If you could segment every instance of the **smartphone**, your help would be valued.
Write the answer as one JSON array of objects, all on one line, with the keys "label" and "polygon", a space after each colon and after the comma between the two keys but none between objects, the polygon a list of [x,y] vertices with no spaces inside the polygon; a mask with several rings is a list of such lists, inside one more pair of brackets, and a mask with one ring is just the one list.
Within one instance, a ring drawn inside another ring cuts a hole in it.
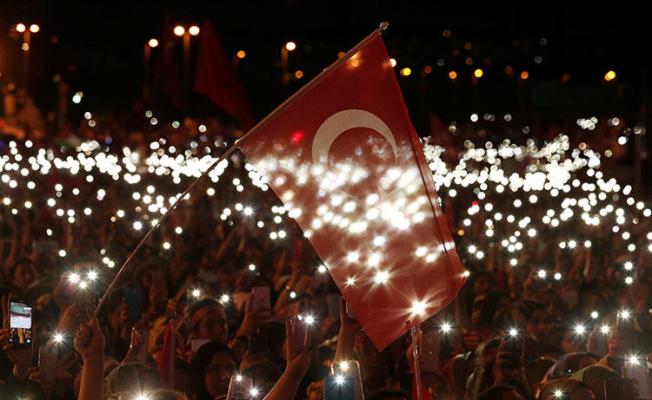
[{"label": "smartphone", "polygon": [[648,371],[647,361],[644,356],[636,362],[627,362],[625,369],[625,377],[634,381],[634,387],[635,387],[638,399],[652,399],[652,391],[650,387],[650,379]]},{"label": "smartphone", "polygon": [[252,311],[263,310],[267,310],[271,309],[271,296],[269,287],[254,287],[251,289],[251,293],[249,297],[250,305]]},{"label": "smartphone", "polygon": [[138,287],[123,287],[123,296],[128,307],[128,311],[129,319],[133,321],[139,321],[142,316],[142,290]]},{"label": "smartphone", "polygon": [[426,331],[422,332],[421,341],[421,348],[420,348],[422,364],[422,371],[424,372],[439,373],[439,361],[440,341],[438,332],[434,331]]},{"label": "smartphone", "polygon": [[354,400],[354,390],[353,379],[351,375],[339,374],[334,375],[328,375],[324,381],[324,400]]},{"label": "smartphone", "polygon": [[226,400],[250,400],[252,396],[251,395],[251,390],[253,386],[253,380],[250,378],[246,378],[239,375],[233,375],[230,379]]},{"label": "smartphone", "polygon": [[58,358],[58,355],[56,346],[50,346],[40,346],[38,353],[38,368],[41,375],[46,382],[51,383],[55,383]]},{"label": "smartphone", "polygon": [[10,334],[9,341],[12,345],[20,347],[30,347],[32,344],[32,306],[25,301],[11,300],[10,303],[9,315],[10,319]]},{"label": "smartphone", "polygon": [[605,400],[635,400],[634,388],[632,380],[617,377],[606,379],[604,384]]}]

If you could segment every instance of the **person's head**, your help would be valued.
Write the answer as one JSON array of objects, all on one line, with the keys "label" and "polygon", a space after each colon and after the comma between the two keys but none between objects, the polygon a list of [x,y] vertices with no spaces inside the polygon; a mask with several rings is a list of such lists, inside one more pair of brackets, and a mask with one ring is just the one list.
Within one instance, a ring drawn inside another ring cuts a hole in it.
[{"label": "person's head", "polygon": [[382,390],[378,392],[373,394],[369,398],[369,400],[410,400],[410,397],[406,393],[397,391],[386,390]]},{"label": "person's head", "polygon": [[35,267],[31,260],[27,259],[21,259],[16,262],[8,271],[8,277],[11,284],[19,289],[23,292],[26,292],[29,287],[34,281],[36,277]]},{"label": "person's head", "polygon": [[105,390],[108,395],[123,393],[140,393],[152,391],[161,386],[162,382],[160,377],[156,371],[141,363],[125,363],[114,369],[106,378],[106,386]]},{"label": "person's head", "polygon": [[227,321],[225,312],[223,307],[220,303],[213,299],[208,298],[196,302],[190,305],[188,311],[191,323],[192,335],[192,339],[205,339],[218,341],[222,343],[226,343],[227,337]]},{"label": "person's head", "polygon": [[472,275],[472,292],[474,297],[481,296],[487,294],[491,289],[493,281],[493,277],[490,273],[486,272],[479,272],[479,273]]},{"label": "person's head", "polygon": [[477,399],[480,400],[525,400],[526,398],[520,393],[518,389],[514,387],[509,385],[499,384],[491,387],[479,395]]},{"label": "person's head", "polygon": [[555,400],[559,399],[578,400],[595,400],[596,398],[589,386],[578,380],[567,378],[561,378],[549,382],[543,387],[539,396],[538,397],[539,400]]},{"label": "person's head", "polygon": [[544,341],[548,333],[549,327],[550,326],[548,314],[545,309],[541,306],[536,306],[531,312],[527,321],[527,330],[530,335],[534,338],[540,341]]},{"label": "person's head", "polygon": [[561,347],[564,353],[569,354],[567,353],[579,352],[584,351],[586,347],[585,343],[585,339],[584,335],[578,334],[575,330],[571,329],[565,329],[562,338],[561,343]]},{"label": "person's head", "polygon": [[197,395],[197,400],[211,399],[227,394],[230,377],[237,371],[237,363],[233,352],[224,344],[218,341],[211,341],[200,348],[191,361],[191,366],[195,381],[195,387]]}]

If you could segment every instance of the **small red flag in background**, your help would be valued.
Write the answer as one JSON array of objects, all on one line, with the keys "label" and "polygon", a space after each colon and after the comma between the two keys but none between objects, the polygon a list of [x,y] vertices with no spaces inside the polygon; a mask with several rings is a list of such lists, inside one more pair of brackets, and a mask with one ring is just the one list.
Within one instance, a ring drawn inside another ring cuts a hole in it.
[{"label": "small red flag in background", "polygon": [[174,384],[176,347],[175,340],[174,320],[170,320],[167,325],[164,331],[164,342],[158,358],[157,369],[164,381],[169,383],[172,388]]},{"label": "small red flag in background", "polygon": [[295,219],[327,267],[347,302],[349,311],[358,319],[364,331],[380,351],[413,326],[439,311],[452,301],[465,281],[464,272],[434,189],[433,179],[424,157],[421,144],[410,120],[380,32],[376,31],[285,103],[238,142],[238,146],[255,167],[262,181],[267,183],[284,204],[290,217]]},{"label": "small red flag in background", "polygon": [[235,72],[232,63],[211,23],[207,20],[201,29],[199,48],[199,53],[197,61],[193,89],[195,93],[205,96],[216,106],[236,119],[242,128],[249,129],[254,125],[254,119]]}]

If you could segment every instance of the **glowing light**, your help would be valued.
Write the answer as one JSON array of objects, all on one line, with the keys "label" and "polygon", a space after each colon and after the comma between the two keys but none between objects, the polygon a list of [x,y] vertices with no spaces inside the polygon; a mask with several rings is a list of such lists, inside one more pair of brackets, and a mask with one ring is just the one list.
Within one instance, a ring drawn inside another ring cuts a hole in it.
[{"label": "glowing light", "polygon": [[425,314],[426,310],[426,302],[424,301],[413,301],[412,306],[410,310],[411,315],[414,316],[421,316]]},{"label": "glowing light", "polygon": [[586,328],[583,324],[579,323],[573,327],[573,330],[575,334],[580,336],[585,334],[586,332]]},{"label": "glowing light", "polygon": [[474,70],[473,75],[476,78],[482,78],[484,74],[484,71],[481,69],[479,68]]},{"label": "glowing light", "polygon": [[159,45],[159,41],[157,39],[153,38],[151,39],[149,39],[148,43],[149,47],[154,48],[155,48]]},{"label": "glowing light", "polygon": [[63,342],[64,340],[64,336],[62,333],[56,332],[55,332],[52,337],[52,339],[55,344],[59,344]]},{"label": "glowing light", "polygon": [[600,328],[600,332],[605,335],[610,333],[610,329],[609,325],[603,324]]},{"label": "glowing light", "polygon": [[173,31],[176,36],[183,36],[185,33],[185,29],[183,26],[179,25],[178,25],[176,26],[175,26]]},{"label": "glowing light", "polygon": [[511,327],[513,328],[509,328],[508,333],[509,336],[513,338],[517,337],[519,334],[519,332],[517,328],[515,327]]},{"label": "glowing light", "polygon": [[337,385],[341,385],[345,383],[345,377],[342,375],[338,375],[340,374],[336,375],[335,376],[335,382]]},{"label": "glowing light", "polygon": [[293,51],[295,50],[297,46],[295,42],[291,41],[288,41],[285,45],[285,49],[288,51]]},{"label": "glowing light", "polygon": [[378,271],[374,276],[373,281],[377,284],[385,284],[388,282],[389,278],[389,272],[387,271]]},{"label": "glowing light", "polygon": [[194,25],[190,27],[188,31],[191,34],[189,35],[195,36],[199,34],[200,32],[200,28],[197,26]]},{"label": "glowing light", "polygon": [[72,284],[75,284],[81,281],[79,280],[81,279],[79,274],[73,272],[68,275],[68,282]]},{"label": "glowing light", "polygon": [[98,277],[98,273],[94,270],[90,270],[87,274],[87,276],[88,280],[93,281],[95,281]]},{"label": "glowing light", "polygon": [[452,327],[451,323],[447,322],[443,322],[440,326],[440,332],[444,334],[447,334],[451,332],[452,331]]},{"label": "glowing light", "polygon": [[25,24],[21,23],[18,23],[15,28],[17,32],[21,33],[25,32],[27,28],[26,28]]},{"label": "glowing light", "polygon": [[617,76],[616,72],[613,70],[609,70],[609,71],[605,73],[604,78],[605,81],[609,82],[614,80]]}]

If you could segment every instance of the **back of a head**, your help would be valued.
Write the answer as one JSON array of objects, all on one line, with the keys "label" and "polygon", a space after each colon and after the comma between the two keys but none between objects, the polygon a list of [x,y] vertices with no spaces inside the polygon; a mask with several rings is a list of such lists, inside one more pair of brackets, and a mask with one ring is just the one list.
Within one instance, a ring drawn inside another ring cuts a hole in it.
[{"label": "back of a head", "polygon": [[107,394],[111,394],[129,392],[133,392],[137,393],[141,392],[154,390],[162,385],[160,377],[156,371],[141,363],[125,363],[114,369],[106,378],[106,390]]}]

